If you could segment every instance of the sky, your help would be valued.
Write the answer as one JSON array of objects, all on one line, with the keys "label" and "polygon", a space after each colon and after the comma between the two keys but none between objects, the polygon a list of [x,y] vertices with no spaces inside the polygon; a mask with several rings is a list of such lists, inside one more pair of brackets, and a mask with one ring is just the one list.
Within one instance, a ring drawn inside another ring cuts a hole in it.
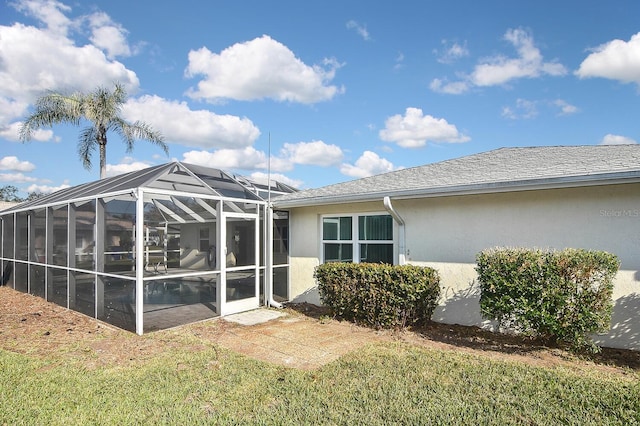
[{"label": "sky", "polygon": [[129,122],[142,120],[163,134],[170,154],[141,139],[130,153],[116,133],[107,135],[107,176],[174,161],[203,165],[264,181],[268,176],[304,190],[395,170],[427,164],[504,147],[638,143],[640,139],[640,3],[636,0],[437,1],[423,0],[227,1],[87,0],[0,0],[0,186],[16,186],[23,197],[32,192],[45,193],[99,179],[99,159],[96,151],[91,170],[85,170],[76,149],[82,126],[58,125],[37,130],[30,142],[22,143],[18,136],[21,123],[33,110],[35,101],[48,92],[87,92],[119,82],[127,89],[128,99],[120,114]]}]

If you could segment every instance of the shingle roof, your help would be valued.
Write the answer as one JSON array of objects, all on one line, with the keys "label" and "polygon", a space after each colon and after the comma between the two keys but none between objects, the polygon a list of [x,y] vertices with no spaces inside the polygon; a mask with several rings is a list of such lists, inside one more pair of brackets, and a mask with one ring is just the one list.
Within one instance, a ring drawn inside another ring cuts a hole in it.
[{"label": "shingle roof", "polygon": [[530,189],[537,187],[553,187],[591,185],[619,179],[640,181],[640,144],[628,145],[560,146],[513,148],[503,148],[459,158],[396,171],[314,189],[284,195],[274,200],[275,206],[279,208],[359,201],[376,200],[388,195],[395,198],[445,195]]}]

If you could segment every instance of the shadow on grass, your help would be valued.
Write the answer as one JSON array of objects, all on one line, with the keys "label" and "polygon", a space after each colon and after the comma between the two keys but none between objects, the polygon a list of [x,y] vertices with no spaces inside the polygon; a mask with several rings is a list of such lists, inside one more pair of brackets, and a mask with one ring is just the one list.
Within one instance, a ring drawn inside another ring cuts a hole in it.
[{"label": "shadow on grass", "polygon": [[[493,332],[476,326],[467,326],[430,322],[424,325],[408,327],[406,331],[413,333],[421,338],[450,345],[456,347],[478,350],[537,357],[542,353],[546,352],[568,360],[577,359],[590,361],[598,364],[640,370],[640,351],[603,347],[599,354],[576,354],[569,351],[566,347],[556,346],[550,346],[540,339]],[[335,318],[328,308],[307,303],[287,304],[286,307],[313,319],[319,320],[325,317],[330,317],[342,322],[342,318]]]}]

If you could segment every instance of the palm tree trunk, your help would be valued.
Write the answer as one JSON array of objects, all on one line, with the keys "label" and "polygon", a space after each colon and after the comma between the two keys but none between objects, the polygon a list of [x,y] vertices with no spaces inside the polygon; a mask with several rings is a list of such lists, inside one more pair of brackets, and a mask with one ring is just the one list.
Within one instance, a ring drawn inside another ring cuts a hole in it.
[{"label": "palm tree trunk", "polygon": [[104,179],[106,176],[106,144],[100,143],[99,147],[100,153],[100,179]]},{"label": "palm tree trunk", "polygon": [[99,146],[100,166],[100,179],[104,179],[106,176],[106,145],[107,143],[106,130],[102,129],[98,132],[97,141]]}]

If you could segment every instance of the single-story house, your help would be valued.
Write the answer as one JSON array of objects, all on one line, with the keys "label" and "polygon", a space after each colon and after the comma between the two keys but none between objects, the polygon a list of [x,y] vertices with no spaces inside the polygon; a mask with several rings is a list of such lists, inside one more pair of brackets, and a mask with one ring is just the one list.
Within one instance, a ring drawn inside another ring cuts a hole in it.
[{"label": "single-story house", "polygon": [[262,304],[279,305],[278,300],[287,300],[288,266],[287,248],[288,229],[286,212],[274,213],[269,207],[269,197],[296,191],[287,185],[273,181],[263,184],[216,169],[177,162],[173,162],[61,190],[43,197],[12,206],[0,212],[0,265],[3,284],[123,328],[140,333],[257,308]]},{"label": "single-story house", "polygon": [[320,302],[313,274],[315,266],[327,261],[382,262],[431,266],[441,275],[442,299],[432,318],[438,322],[489,327],[490,323],[481,318],[475,259],[480,250],[499,246],[560,249],[569,247],[602,250],[618,255],[622,265],[615,280],[612,326],[610,332],[594,337],[598,345],[640,350],[640,145],[601,145],[597,146],[554,146],[500,149],[418,167],[414,167],[319,188],[285,194],[274,199],[274,209],[289,211],[289,296],[292,301]]},{"label": "single-story house", "polygon": [[17,202],[1,201],[0,202],[0,211],[7,209],[16,205],[20,203]]}]

